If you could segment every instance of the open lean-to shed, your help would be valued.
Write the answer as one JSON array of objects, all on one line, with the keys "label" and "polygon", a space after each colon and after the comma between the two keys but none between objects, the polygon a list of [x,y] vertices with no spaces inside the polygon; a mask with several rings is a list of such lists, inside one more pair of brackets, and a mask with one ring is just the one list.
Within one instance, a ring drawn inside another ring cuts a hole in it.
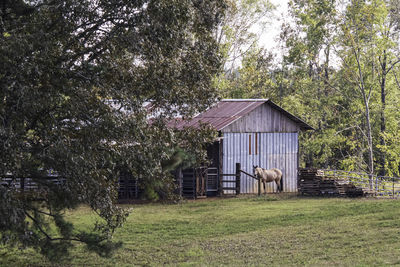
[{"label": "open lean-to shed", "polygon": [[[177,122],[176,128],[189,127],[198,127],[200,122],[209,124],[218,132],[220,138],[208,147],[209,166],[201,168],[186,170],[181,170],[177,173],[177,177],[180,182],[182,195],[188,197],[208,196],[235,193],[231,190],[221,190],[225,187],[232,187],[229,182],[222,182],[222,174],[235,174],[235,163],[241,163],[241,169],[249,173],[253,173],[253,164],[267,169],[274,168],[281,169],[283,174],[283,192],[297,192],[297,174],[299,158],[299,144],[298,137],[300,131],[313,129],[312,127],[297,117],[291,114],[268,99],[227,99],[221,101],[211,108],[195,117],[190,122]],[[241,173],[240,193],[258,193],[257,181],[246,175]],[[275,192],[277,186],[273,183],[267,183],[267,192]],[[235,177],[224,177],[223,181],[228,180],[234,181]]]}]

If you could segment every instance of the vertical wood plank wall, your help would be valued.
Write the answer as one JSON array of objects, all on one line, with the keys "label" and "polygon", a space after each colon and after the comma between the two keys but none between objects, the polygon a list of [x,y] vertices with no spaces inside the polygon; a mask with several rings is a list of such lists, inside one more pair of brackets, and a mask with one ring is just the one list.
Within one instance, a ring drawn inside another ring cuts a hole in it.
[{"label": "vertical wood plank wall", "polygon": [[[224,133],[223,160],[223,173],[235,173],[235,163],[240,162],[244,171],[253,173],[253,165],[257,165],[265,169],[276,168],[281,169],[283,174],[283,188],[284,192],[297,192],[297,179],[298,157],[298,133]],[[243,174],[241,175],[241,193],[257,193],[257,181]],[[276,192],[276,183],[267,183],[267,192]],[[230,184],[226,183],[225,186],[234,186],[234,183]],[[234,176],[230,178],[226,177],[226,181],[230,179],[234,180]],[[227,194],[235,193],[226,191]],[[251,153],[248,152],[251,147]]]},{"label": "vertical wood plank wall", "polygon": [[223,133],[230,132],[253,133],[258,132],[291,133],[300,131],[299,125],[289,118],[283,113],[275,109],[266,103],[266,104],[260,106],[248,114],[240,118],[231,124],[225,127],[222,131]]}]

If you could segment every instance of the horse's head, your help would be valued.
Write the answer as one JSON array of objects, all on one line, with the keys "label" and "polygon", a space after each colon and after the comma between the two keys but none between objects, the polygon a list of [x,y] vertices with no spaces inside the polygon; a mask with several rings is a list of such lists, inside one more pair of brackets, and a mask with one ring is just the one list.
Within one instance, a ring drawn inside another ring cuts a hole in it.
[{"label": "horse's head", "polygon": [[253,173],[256,177],[257,173],[257,170],[258,166],[257,165],[253,165]]}]

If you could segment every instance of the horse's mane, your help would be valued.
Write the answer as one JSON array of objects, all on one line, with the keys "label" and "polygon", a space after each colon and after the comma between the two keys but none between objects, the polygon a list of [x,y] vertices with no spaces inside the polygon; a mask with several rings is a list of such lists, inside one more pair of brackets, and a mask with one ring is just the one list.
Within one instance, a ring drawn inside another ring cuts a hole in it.
[{"label": "horse's mane", "polygon": [[269,170],[261,167],[258,167],[257,165],[256,169],[259,168],[257,169],[267,170]]}]

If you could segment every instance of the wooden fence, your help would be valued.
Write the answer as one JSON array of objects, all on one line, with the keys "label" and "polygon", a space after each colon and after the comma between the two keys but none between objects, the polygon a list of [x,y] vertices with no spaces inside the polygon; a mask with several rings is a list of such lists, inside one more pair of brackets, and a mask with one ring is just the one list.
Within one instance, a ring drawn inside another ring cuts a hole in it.
[{"label": "wooden fence", "polygon": [[396,198],[400,197],[400,177],[393,177],[372,175],[367,173],[325,169],[299,169],[299,193],[312,192],[317,185],[312,183],[309,178],[307,182],[307,173],[309,174],[314,172],[316,176],[321,177],[321,180],[328,181],[328,180],[333,181],[338,185],[337,187],[340,191],[340,186],[345,186],[351,185],[361,190],[365,193],[379,197],[385,197]]},{"label": "wooden fence", "polygon": [[[235,173],[233,174],[220,174],[221,178],[220,182],[220,186],[221,192],[220,190],[220,195],[222,195],[224,191],[235,191],[235,194],[238,195],[240,194],[240,190],[241,176],[242,173],[256,180],[258,180],[258,195],[261,195],[261,183],[259,179],[253,175],[248,173],[245,171],[241,169],[241,165],[240,163],[236,163],[235,169]],[[235,177],[235,180],[225,180],[224,177]],[[223,185],[227,183],[231,184],[235,184],[235,186],[225,186]]]},{"label": "wooden fence", "polygon": [[400,177],[393,177],[385,176],[371,175],[366,173],[337,170],[323,170],[325,174],[334,177],[338,179],[346,179],[358,186],[362,188],[368,189],[374,191],[377,197],[389,197],[396,198],[400,197]]},{"label": "wooden fence", "polygon": [[66,180],[53,173],[48,174],[40,177],[33,177],[35,178],[29,177],[17,178],[10,175],[4,175],[0,179],[0,185],[7,188],[11,188],[17,191],[24,192],[35,191],[39,191],[44,188],[50,185],[62,185]]}]

